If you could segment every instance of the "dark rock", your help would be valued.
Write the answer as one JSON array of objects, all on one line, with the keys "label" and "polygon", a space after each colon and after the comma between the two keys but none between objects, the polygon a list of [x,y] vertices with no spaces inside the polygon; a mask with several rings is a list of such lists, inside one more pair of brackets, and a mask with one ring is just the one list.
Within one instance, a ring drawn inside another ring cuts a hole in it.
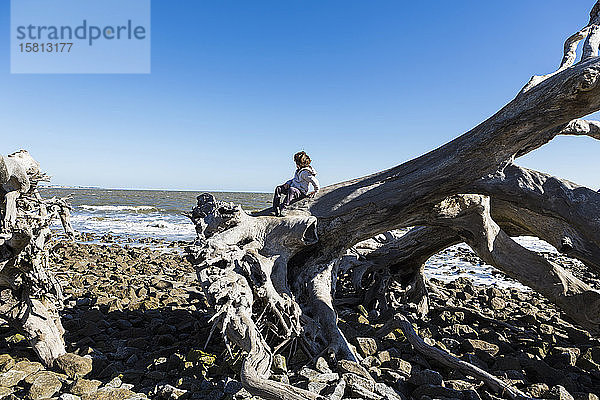
[{"label": "dark rock", "polygon": [[420,399],[424,396],[428,396],[433,399],[445,398],[454,399],[463,399],[463,394],[459,391],[441,386],[428,384],[429,385],[423,385],[418,387],[412,392],[411,396],[416,399]]},{"label": "dark rock", "polygon": [[400,373],[407,377],[411,375],[412,370],[412,366],[409,362],[399,358],[392,358],[390,361],[390,367],[396,370]]},{"label": "dark rock", "polygon": [[574,400],[573,396],[563,387],[559,385],[555,385],[551,390],[548,397],[552,400]]},{"label": "dark rock", "polygon": [[496,360],[494,368],[497,370],[504,370],[502,371],[511,370],[520,370],[521,368],[520,363],[518,358],[511,356],[500,355]]},{"label": "dark rock", "polygon": [[440,373],[432,370],[427,369],[420,371],[413,371],[408,380],[408,382],[416,386],[427,385],[442,385],[443,379]]},{"label": "dark rock", "polygon": [[580,354],[580,350],[577,348],[571,348],[555,347],[552,351],[551,356],[547,357],[547,361],[550,365],[558,367],[571,366],[575,366],[578,358]]}]

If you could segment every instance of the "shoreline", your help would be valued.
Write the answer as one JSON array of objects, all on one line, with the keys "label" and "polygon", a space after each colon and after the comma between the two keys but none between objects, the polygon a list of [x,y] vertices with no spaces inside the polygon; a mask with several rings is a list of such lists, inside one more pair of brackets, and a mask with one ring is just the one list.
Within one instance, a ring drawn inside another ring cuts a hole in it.
[{"label": "shoreline", "polygon": [[[228,355],[220,335],[213,335],[205,349],[211,326],[203,295],[197,284],[194,268],[177,253],[116,244],[72,243],[57,240],[52,256],[51,268],[62,283],[66,305],[61,312],[68,352],[93,359],[93,369],[86,377],[75,380],[53,372],[61,382],[60,392],[75,395],[83,400],[106,399],[108,393],[123,399],[165,398],[196,399],[251,399],[239,382],[239,363]],[[564,389],[577,399],[597,399],[592,393],[600,393],[600,341],[564,320],[558,310],[535,292],[473,285],[468,279],[461,278],[449,283],[430,280],[436,290],[431,292],[431,308],[426,320],[418,320],[417,331],[427,342],[448,350],[459,357],[503,378],[534,397],[551,398]],[[394,332],[380,339],[367,339],[367,333],[381,326],[381,322],[361,308],[340,306],[338,311],[342,330],[365,358],[363,366],[395,390],[425,398],[497,399],[477,381],[425,359],[413,350],[401,333]],[[319,371],[319,364],[301,367],[307,360],[298,355],[286,361],[287,368],[275,368],[277,379],[326,394],[337,382],[324,380],[328,372]],[[14,359],[15,363],[4,364],[3,375],[25,366],[44,372],[28,345],[5,325],[0,327],[0,359]],[[32,389],[25,379],[7,389],[20,399]],[[91,391],[86,394],[80,392],[83,385]]]}]

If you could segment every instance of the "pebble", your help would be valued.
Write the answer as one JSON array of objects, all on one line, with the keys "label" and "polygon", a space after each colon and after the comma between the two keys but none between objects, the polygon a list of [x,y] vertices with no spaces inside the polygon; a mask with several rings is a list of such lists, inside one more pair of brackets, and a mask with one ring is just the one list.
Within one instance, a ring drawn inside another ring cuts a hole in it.
[{"label": "pebble", "polygon": [[[68,282],[63,285],[66,299],[63,314],[70,365],[82,365],[82,370],[57,363],[56,371],[63,371],[65,375],[49,372],[39,363],[25,342],[7,327],[0,326],[0,396],[26,398],[39,374],[62,385],[52,396],[62,400],[102,400],[147,398],[250,399],[234,371],[238,367],[230,360],[217,330],[205,349],[205,343],[211,328],[204,298],[198,288],[194,270],[177,255],[163,254],[147,249],[75,244],[59,246],[52,256],[53,269]],[[519,382],[519,386],[532,397],[583,400],[597,400],[595,393],[600,393],[600,342],[587,332],[564,321],[555,307],[535,293],[508,289],[475,287],[467,278],[443,286],[460,306],[514,325],[515,331],[466,312],[447,309],[448,304],[432,295],[430,312],[423,320],[415,319],[416,329],[436,346],[446,348],[461,359],[471,362],[496,375]],[[363,365],[344,360],[330,363],[321,356],[312,364],[304,357],[305,370],[298,352],[288,360],[281,354],[275,355],[273,366],[277,380],[304,387],[339,400],[343,398],[405,399],[413,395],[423,399],[444,397],[468,400],[492,399],[484,386],[480,386],[456,371],[447,370],[417,354],[401,334],[396,332],[382,340],[371,338],[378,314],[371,310],[354,308],[339,311],[347,325],[340,324],[347,338],[364,358]],[[13,379],[10,387],[2,386],[2,376]],[[461,290],[466,296],[456,296]]]}]

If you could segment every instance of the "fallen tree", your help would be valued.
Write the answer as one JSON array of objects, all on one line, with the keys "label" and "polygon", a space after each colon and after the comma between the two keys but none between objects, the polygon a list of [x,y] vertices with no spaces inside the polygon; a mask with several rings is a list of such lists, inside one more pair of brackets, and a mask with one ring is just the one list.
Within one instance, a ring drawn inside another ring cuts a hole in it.
[{"label": "fallen tree", "polygon": [[[249,215],[236,205],[218,202],[210,195],[199,196],[197,205],[190,216],[196,227],[199,239],[188,250],[188,258],[197,268],[200,281],[214,312],[213,320],[226,342],[236,345],[245,352],[241,372],[242,382],[249,391],[266,399],[320,399],[320,395],[269,379],[273,354],[292,340],[311,358],[327,353],[332,361],[347,360],[357,362],[361,360],[338,326],[334,297],[340,271],[356,272],[355,285],[359,286],[366,271],[376,269],[388,275],[402,275],[410,286],[405,300],[419,304],[421,314],[427,311],[426,293],[421,267],[429,257],[453,244],[465,241],[487,262],[548,297],[576,322],[593,332],[600,331],[600,294],[560,266],[518,245],[509,235],[528,233],[546,240],[568,255],[578,258],[595,271],[599,265],[600,199],[596,192],[547,175],[514,166],[515,159],[544,145],[558,135],[586,135],[599,140],[599,123],[579,119],[600,109],[599,2],[593,8],[589,25],[566,42],[564,59],[558,71],[552,74],[533,78],[515,99],[491,117],[460,137],[422,156],[385,171],[323,188],[315,198],[295,203],[282,218],[270,216],[269,210]],[[353,246],[385,232],[414,226],[420,227],[363,252],[363,259],[353,263],[346,252]],[[387,280],[380,277],[378,286],[363,298],[363,302],[384,306],[385,300],[381,295]],[[574,64],[577,38],[586,38],[581,62]],[[502,392],[512,398],[524,397],[517,390],[503,388]],[[489,381],[490,387],[502,387],[498,383]]]},{"label": "fallen tree", "polygon": [[47,180],[47,176],[41,172],[39,165],[26,151],[22,150],[6,157],[0,156],[0,218],[2,225],[0,232],[0,318],[4,319],[27,339],[43,363],[48,366],[52,366],[55,360],[66,352],[63,336],[64,331],[61,324],[58,312],[61,306],[62,294],[60,284],[48,270],[49,242],[51,236],[50,225],[55,218],[60,218],[66,233],[73,237],[73,230],[70,223],[69,204],[63,199],[42,199],[37,189],[38,182]]}]

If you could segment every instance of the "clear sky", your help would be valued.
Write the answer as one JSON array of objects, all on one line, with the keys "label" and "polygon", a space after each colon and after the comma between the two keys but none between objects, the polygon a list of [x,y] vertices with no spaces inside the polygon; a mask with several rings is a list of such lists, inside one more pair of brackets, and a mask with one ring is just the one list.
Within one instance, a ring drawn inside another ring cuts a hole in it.
[{"label": "clear sky", "polygon": [[[0,80],[0,152],[5,154],[24,148],[30,151],[57,184],[125,188],[155,188],[201,190],[267,191],[292,176],[292,153],[302,149],[310,153],[322,184],[329,184],[388,168],[425,153],[474,127],[512,99],[531,76],[553,72],[560,61],[564,39],[586,24],[594,0],[427,1],[367,0],[152,0],[152,73],[148,75],[11,75],[9,55],[10,2],[1,1]],[[600,144],[588,138],[564,137],[519,160],[519,164],[554,174],[596,189],[600,186],[597,162]]]}]

